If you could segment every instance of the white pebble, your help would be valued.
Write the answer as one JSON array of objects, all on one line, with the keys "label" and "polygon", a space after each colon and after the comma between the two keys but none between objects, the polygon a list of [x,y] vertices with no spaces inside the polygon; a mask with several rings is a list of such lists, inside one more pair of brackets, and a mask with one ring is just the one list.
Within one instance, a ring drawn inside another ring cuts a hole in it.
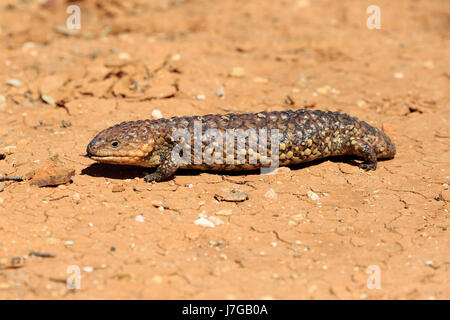
[{"label": "white pebble", "polygon": [[202,94],[198,94],[200,95],[197,95],[197,99],[200,100],[205,100],[206,98],[206,96]]},{"label": "white pebble", "polygon": [[21,87],[22,83],[20,80],[16,79],[9,79],[4,83],[7,85],[13,86],[19,88],[17,87]]},{"label": "white pebble", "polygon": [[233,77],[240,78],[245,76],[245,69],[241,67],[235,67],[231,69],[230,76]]},{"label": "white pebble", "polygon": [[270,188],[265,194],[264,197],[267,198],[273,198],[271,199],[277,198],[277,193],[273,190],[275,189]]},{"label": "white pebble", "polygon": [[79,193],[74,193],[72,197],[74,201],[80,201],[81,199],[81,197]]},{"label": "white pebble", "polygon": [[50,105],[55,105],[55,103],[56,103],[54,98],[50,96],[46,95],[41,95],[41,99],[46,103]]},{"label": "white pebble", "polygon": [[311,200],[315,201],[319,199],[320,199],[318,195],[312,191],[309,190],[308,192],[307,190],[307,194]]},{"label": "white pebble", "polygon": [[403,73],[399,72],[395,72],[397,73],[394,73],[394,78],[398,79],[402,79],[404,77]]},{"label": "white pebble", "polygon": [[162,118],[163,116],[160,110],[156,109],[154,110],[153,110],[151,115],[152,115],[153,118],[158,119]]},{"label": "white pebble", "polygon": [[216,90],[216,95],[219,97],[223,97],[225,96],[225,92],[223,84],[222,86],[221,86],[217,89]]},{"label": "white pebble", "polygon": [[211,227],[211,228],[215,227],[214,223],[205,218],[200,218],[196,220],[195,219],[194,224],[205,227]]},{"label": "white pebble", "polygon": [[228,216],[232,215],[232,210],[230,209],[221,209],[223,210],[218,210],[220,211],[216,212],[216,215],[221,216]]},{"label": "white pebble", "polygon": [[131,57],[129,53],[125,52],[121,52],[119,55],[119,59],[122,60],[131,60]]},{"label": "white pebble", "polygon": [[6,108],[6,97],[4,95],[0,95],[0,110],[2,110]]},{"label": "white pebble", "polygon": [[214,216],[210,216],[212,217],[209,217],[209,220],[215,224],[217,226],[222,225],[225,223],[219,218]]},{"label": "white pebble", "polygon": [[145,218],[141,215],[137,215],[135,218],[136,221],[139,222],[144,222],[145,220]]},{"label": "white pebble", "polygon": [[366,102],[363,100],[358,100],[356,103],[358,107],[362,107],[366,105]]},{"label": "white pebble", "polygon": [[87,267],[83,267],[83,271],[88,272],[88,273],[93,271],[95,269],[91,266],[85,266]]}]

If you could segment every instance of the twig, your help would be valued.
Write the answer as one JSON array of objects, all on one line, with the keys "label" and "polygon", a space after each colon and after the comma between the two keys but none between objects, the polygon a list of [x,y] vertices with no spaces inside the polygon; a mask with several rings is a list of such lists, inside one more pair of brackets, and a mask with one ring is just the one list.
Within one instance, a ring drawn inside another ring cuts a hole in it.
[{"label": "twig", "polygon": [[23,177],[21,176],[0,176],[0,182],[7,181],[15,181],[19,182],[23,181]]},{"label": "twig", "polygon": [[35,257],[50,258],[56,257],[56,255],[52,253],[47,253],[39,252],[31,250],[29,254],[29,256]]}]

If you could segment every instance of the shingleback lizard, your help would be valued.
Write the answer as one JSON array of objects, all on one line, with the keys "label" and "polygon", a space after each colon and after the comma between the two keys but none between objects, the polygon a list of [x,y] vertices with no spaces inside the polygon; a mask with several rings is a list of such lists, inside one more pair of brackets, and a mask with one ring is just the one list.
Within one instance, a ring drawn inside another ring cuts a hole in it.
[{"label": "shingleback lizard", "polygon": [[[359,166],[366,170],[375,170],[377,166],[377,158],[393,158],[396,152],[396,146],[383,131],[346,114],[336,112],[300,109],[294,110],[238,114],[173,117],[169,119],[146,120],[123,122],[99,132],[87,146],[87,157],[102,163],[156,167],[156,171],[144,177],[147,182],[165,180],[171,177],[178,168],[210,170],[251,170],[273,165],[273,159],[277,160],[279,165],[292,165],[330,156],[350,155],[364,158]],[[244,135],[227,139],[230,132],[237,132]],[[178,160],[184,155],[183,160]]]}]

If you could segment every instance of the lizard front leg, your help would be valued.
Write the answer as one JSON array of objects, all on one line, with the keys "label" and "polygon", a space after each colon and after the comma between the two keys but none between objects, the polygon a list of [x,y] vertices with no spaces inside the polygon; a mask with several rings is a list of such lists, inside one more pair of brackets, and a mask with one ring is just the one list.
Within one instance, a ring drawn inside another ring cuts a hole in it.
[{"label": "lizard front leg", "polygon": [[150,174],[148,174],[143,178],[147,182],[151,182],[155,181],[158,182],[169,179],[171,177],[172,177],[179,167],[177,163],[172,159],[171,152],[168,151],[161,154],[161,162],[159,166],[157,167],[156,171]]}]

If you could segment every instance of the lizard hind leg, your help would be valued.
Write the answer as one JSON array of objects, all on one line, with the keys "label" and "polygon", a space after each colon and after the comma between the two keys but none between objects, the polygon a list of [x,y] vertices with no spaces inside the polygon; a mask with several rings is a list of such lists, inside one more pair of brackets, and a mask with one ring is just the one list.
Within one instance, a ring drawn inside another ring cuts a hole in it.
[{"label": "lizard hind leg", "polygon": [[161,164],[157,167],[156,171],[150,174],[148,174],[143,178],[147,182],[154,182],[152,181],[158,182],[166,180],[173,176],[174,174],[177,170],[179,166],[173,160],[170,153],[164,153],[161,157]]},{"label": "lizard hind leg", "polygon": [[359,165],[359,169],[360,168],[367,171],[372,170],[376,170],[377,166],[377,156],[375,151],[373,147],[372,147],[366,142],[360,140],[356,140],[355,139],[356,143],[352,144],[353,148],[353,154],[361,157],[365,160]]}]

